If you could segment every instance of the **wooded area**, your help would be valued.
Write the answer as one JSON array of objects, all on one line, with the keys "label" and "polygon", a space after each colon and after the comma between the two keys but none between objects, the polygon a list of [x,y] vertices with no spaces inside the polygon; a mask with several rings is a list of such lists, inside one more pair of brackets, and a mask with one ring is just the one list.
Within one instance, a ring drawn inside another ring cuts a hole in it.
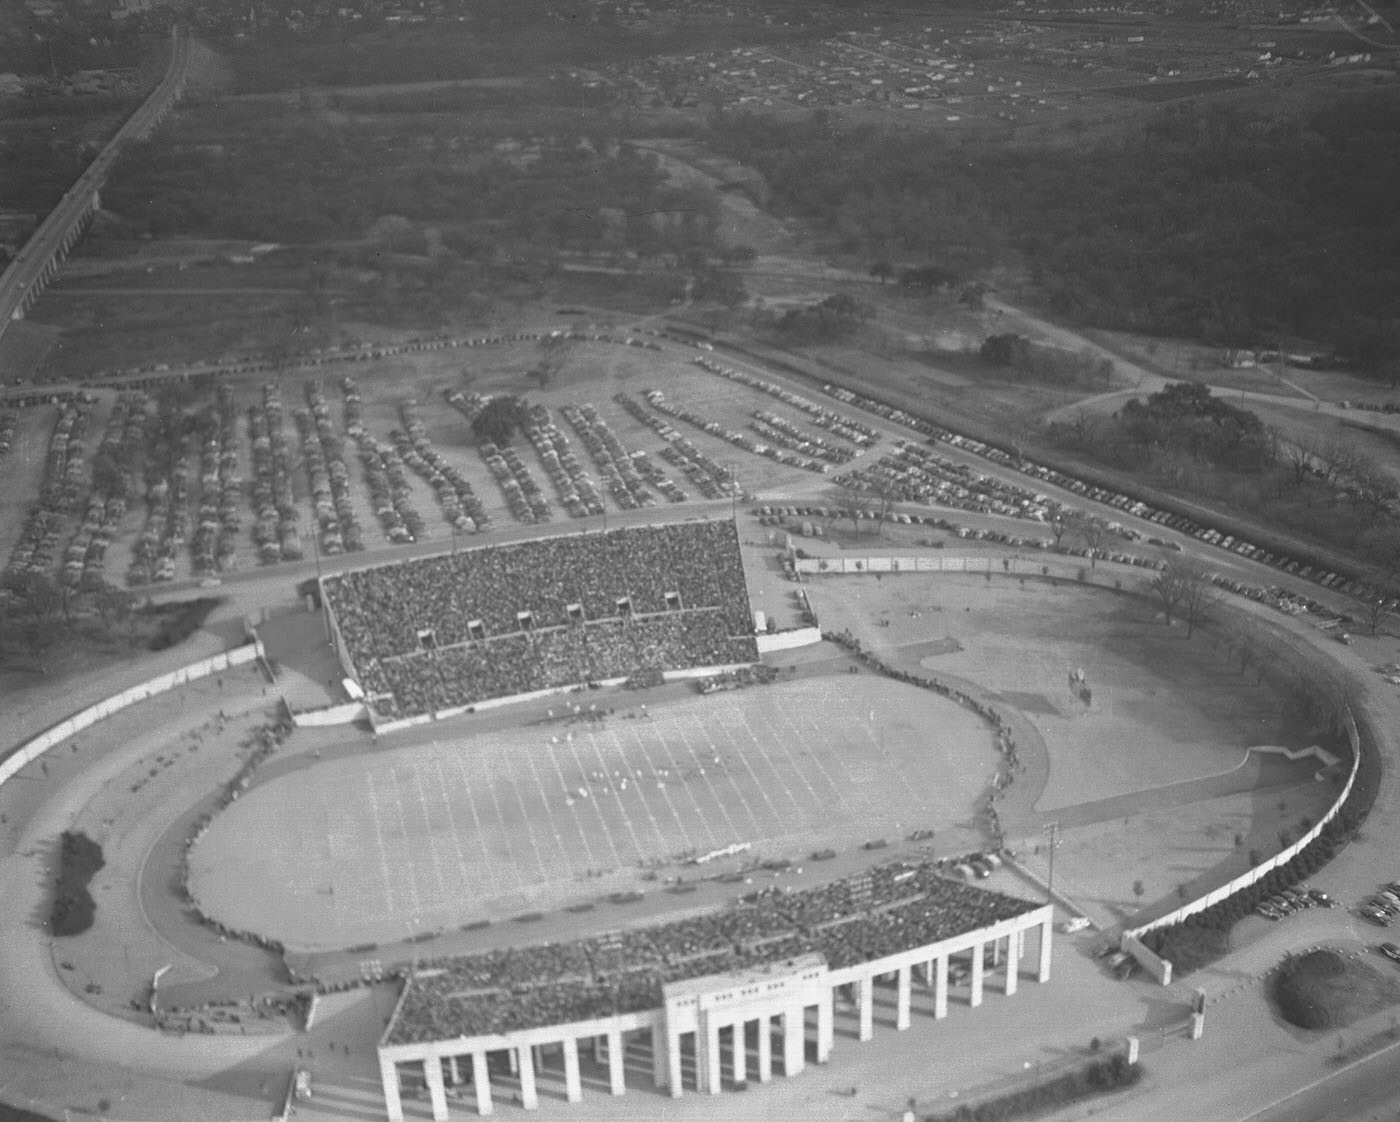
[{"label": "wooded area", "polygon": [[[624,142],[601,138],[561,137],[521,152],[494,153],[489,146],[463,143],[439,121],[400,121],[329,126],[318,117],[291,113],[230,134],[220,143],[199,143],[186,135],[162,134],[119,163],[104,192],[104,207],[152,236],[191,235],[306,244],[363,237],[377,220],[392,218],[439,224],[455,232],[444,247],[471,255],[490,254],[496,242],[534,243],[552,250],[618,248],[646,255],[714,245],[718,205],[711,192],[671,185],[653,157]],[[425,252],[422,237],[405,252]]]},{"label": "wooded area", "polygon": [[1400,344],[1400,95],[1390,89],[1336,98],[1296,114],[1186,102],[1162,108],[1125,139],[1084,149],[990,142],[955,145],[934,133],[844,127],[820,112],[797,124],[744,113],[715,119],[712,143],[764,173],[776,210],[818,221],[830,252],[884,262],[928,259],[965,277],[976,269],[1023,259],[1052,308],[1081,323],[1248,347],[1296,336],[1333,348],[1371,372],[1395,378]]}]

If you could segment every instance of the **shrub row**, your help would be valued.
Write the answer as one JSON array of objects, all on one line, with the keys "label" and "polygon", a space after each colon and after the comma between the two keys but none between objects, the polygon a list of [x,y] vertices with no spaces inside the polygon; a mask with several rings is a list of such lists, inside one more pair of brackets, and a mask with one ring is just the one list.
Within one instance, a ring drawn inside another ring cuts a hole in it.
[{"label": "shrub row", "polygon": [[949,1114],[926,1116],[925,1122],[995,1122],[1048,1112],[1089,1097],[1130,1087],[1141,1079],[1141,1066],[1129,1063],[1122,1053],[1094,1060],[1079,1068],[1032,1087],[1007,1093],[974,1105],[964,1104]]}]

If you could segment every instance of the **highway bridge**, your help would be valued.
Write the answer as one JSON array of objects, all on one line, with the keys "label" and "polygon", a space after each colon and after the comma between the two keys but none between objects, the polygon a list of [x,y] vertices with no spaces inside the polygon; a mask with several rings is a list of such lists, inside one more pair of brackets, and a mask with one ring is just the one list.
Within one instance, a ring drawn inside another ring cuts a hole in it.
[{"label": "highway bridge", "polygon": [[178,29],[172,29],[171,59],[164,78],[100,152],[45,219],[0,277],[0,338],[12,322],[23,318],[53,276],[99,205],[99,191],[127,143],[149,137],[184,90],[189,69],[190,39]]}]

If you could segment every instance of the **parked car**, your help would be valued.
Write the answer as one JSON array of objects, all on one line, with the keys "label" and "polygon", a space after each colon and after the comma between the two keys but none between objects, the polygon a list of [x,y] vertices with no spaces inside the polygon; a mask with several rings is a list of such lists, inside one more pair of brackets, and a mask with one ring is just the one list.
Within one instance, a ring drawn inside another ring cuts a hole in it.
[{"label": "parked car", "polygon": [[1395,962],[1400,963],[1400,946],[1393,942],[1383,942],[1377,946],[1377,950],[1385,956]]}]

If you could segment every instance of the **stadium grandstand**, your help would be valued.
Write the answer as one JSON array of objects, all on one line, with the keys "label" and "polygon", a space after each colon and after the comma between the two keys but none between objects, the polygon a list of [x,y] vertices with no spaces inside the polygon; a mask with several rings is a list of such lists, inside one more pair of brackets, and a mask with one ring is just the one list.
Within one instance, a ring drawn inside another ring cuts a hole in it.
[{"label": "stadium grandstand", "polygon": [[[760,1083],[773,1077],[775,1031],[784,1076],[801,1071],[808,1050],[807,1011],[815,1006],[815,1059],[828,1060],[833,1044],[833,1018],[838,1000],[856,1010],[860,1041],[873,1036],[876,979],[889,978],[895,990],[895,1028],[909,1028],[916,970],[935,1019],[947,1016],[949,982],[968,982],[968,1005],[981,1005],[985,972],[1003,966],[1003,993],[1014,994],[1027,931],[1039,928],[1038,980],[1048,981],[1052,912],[1046,904],[1017,899],[944,877],[935,863],[900,861],[801,892],[757,892],[723,911],[573,941],[420,961],[410,975],[378,1048],[389,1119],[401,1122],[403,1094],[427,1094],[436,1120],[447,1119],[447,1097],[474,1093],[478,1113],[490,1113],[492,1079],[529,1109],[537,1104],[536,1076],[558,1055],[568,1101],[581,1098],[578,1045],[591,1042],[594,1062],[604,1066],[612,1095],[627,1087],[623,1058],[631,1042],[650,1053],[654,1085],[680,1097],[686,1085],[708,1093],[745,1082],[750,1069]],[[756,1059],[750,1068],[748,1040],[754,1039]]]},{"label": "stadium grandstand", "polygon": [[320,586],[329,632],[343,667],[381,719],[395,723],[461,711],[492,700],[629,677],[636,673],[745,665],[758,659],[736,528],[731,520],[704,520],[544,538],[405,561],[323,577]]}]

